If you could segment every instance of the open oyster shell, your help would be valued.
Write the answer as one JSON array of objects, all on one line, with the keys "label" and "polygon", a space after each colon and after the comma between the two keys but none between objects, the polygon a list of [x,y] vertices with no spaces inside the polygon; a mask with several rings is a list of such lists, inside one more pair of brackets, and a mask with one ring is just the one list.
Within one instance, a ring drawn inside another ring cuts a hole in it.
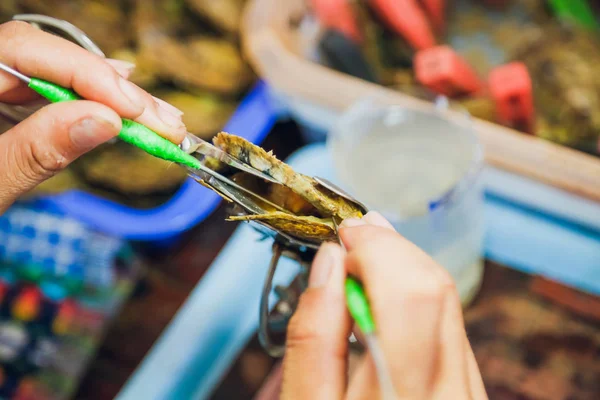
[{"label": "open oyster shell", "polygon": [[240,137],[222,132],[212,140],[216,146],[238,160],[274,178],[279,184],[268,182],[244,172],[240,172],[210,159],[205,160],[205,164],[245,188],[287,211],[283,212],[267,204],[258,204],[263,212],[229,217],[230,220],[258,221],[279,231],[294,237],[315,242],[336,240],[336,233],[332,218],[339,220],[363,216],[361,208],[356,204],[322,186],[313,178],[299,173],[283,162],[279,160],[272,154]]}]

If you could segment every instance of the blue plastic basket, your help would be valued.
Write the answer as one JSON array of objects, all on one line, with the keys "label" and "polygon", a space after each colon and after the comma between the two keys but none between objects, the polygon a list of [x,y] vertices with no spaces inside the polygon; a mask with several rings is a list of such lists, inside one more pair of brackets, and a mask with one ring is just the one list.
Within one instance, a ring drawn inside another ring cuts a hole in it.
[{"label": "blue plastic basket", "polygon": [[[156,208],[141,210],[119,204],[79,190],[68,191],[61,194],[42,198],[41,203],[49,209],[59,211],[85,224],[96,231],[109,235],[130,240],[161,242],[165,243],[175,239],[182,233],[202,221],[212,213],[219,204],[221,199],[217,194],[202,186],[190,178],[168,202]],[[260,144],[272,128],[277,120],[277,113],[270,102],[266,85],[262,82],[258,82],[240,104],[224,130],[241,136],[253,143]]]},{"label": "blue plastic basket", "polygon": [[33,270],[46,277],[75,279],[95,288],[110,288],[114,283],[114,263],[116,258],[127,245],[125,240],[101,234],[91,229],[75,219],[67,217],[60,213],[49,211],[34,201],[13,206],[0,216],[0,265],[9,263],[11,272],[17,274],[26,269]]}]

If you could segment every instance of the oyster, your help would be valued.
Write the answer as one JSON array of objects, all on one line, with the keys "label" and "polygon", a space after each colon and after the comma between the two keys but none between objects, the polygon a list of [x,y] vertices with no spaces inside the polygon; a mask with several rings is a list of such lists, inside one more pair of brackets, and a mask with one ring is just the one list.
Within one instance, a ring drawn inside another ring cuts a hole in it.
[{"label": "oyster", "polygon": [[259,221],[280,231],[301,239],[316,241],[334,240],[336,236],[332,218],[343,219],[363,216],[359,206],[325,188],[312,178],[294,171],[291,167],[279,160],[272,154],[240,137],[221,132],[213,140],[214,145],[244,163],[274,178],[279,184],[272,183],[243,172],[232,173],[232,169],[227,166],[208,160],[209,166],[241,185],[288,212],[279,211],[270,205],[257,203],[266,212],[259,214],[229,217],[231,221],[250,220]]},{"label": "oyster", "polygon": [[147,1],[137,0],[133,20],[139,59],[165,81],[171,82],[184,89],[200,89],[232,96],[236,96],[247,88],[254,76],[247,63],[243,59],[239,46],[225,38],[199,30],[182,3],[171,0],[155,0]]},{"label": "oyster", "polygon": [[157,35],[150,38],[141,38],[140,43],[140,57],[157,71],[160,77],[174,82],[184,88],[198,88],[228,95],[236,95],[247,87],[252,79],[252,75],[248,66],[244,61],[237,47],[227,40],[198,35],[189,38],[184,41],[165,36]]},{"label": "oyster", "polygon": [[221,30],[227,33],[238,34],[241,21],[242,10],[246,0],[186,0],[186,2],[192,10],[209,21]]},{"label": "oyster", "polygon": [[42,14],[69,21],[84,30],[90,37],[104,51],[108,53],[125,46],[129,41],[131,37],[126,13],[120,1],[78,0],[67,1],[59,0],[19,0],[19,4],[22,12]]},{"label": "oyster", "polygon": [[362,216],[360,209],[355,205],[321,186],[312,178],[296,172],[289,166],[276,158],[272,153],[252,144],[241,137],[221,132],[213,140],[215,145],[237,159],[253,167],[277,180],[280,184],[290,189],[327,216],[337,216],[343,219]]},{"label": "oyster", "polygon": [[548,27],[541,38],[514,55],[526,64],[532,79],[537,112],[540,117],[535,134],[541,137],[565,145],[577,147],[585,143],[596,141],[600,138],[600,78],[597,72],[597,66],[600,62],[600,56],[598,52],[600,41],[594,34],[573,28],[557,27],[552,29]]}]

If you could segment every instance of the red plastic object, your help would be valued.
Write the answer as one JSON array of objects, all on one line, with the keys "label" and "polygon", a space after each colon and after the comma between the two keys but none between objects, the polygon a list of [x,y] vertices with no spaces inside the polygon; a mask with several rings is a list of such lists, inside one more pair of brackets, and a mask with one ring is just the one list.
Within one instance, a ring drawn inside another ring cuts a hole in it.
[{"label": "red plastic object", "polygon": [[0,304],[2,304],[7,293],[10,287],[10,286],[7,282],[0,280]]},{"label": "red plastic object", "polygon": [[77,307],[73,300],[67,300],[60,305],[58,312],[52,324],[52,330],[55,334],[59,335],[63,335],[73,330],[74,324],[76,318],[77,312]]},{"label": "red plastic object", "polygon": [[445,29],[445,24],[446,0],[418,0],[427,14],[430,22],[433,28],[437,34],[443,33]]},{"label": "red plastic object", "polygon": [[13,396],[13,400],[46,400],[50,398],[43,391],[42,393],[40,386],[34,377],[26,377],[21,380]]},{"label": "red plastic object", "polygon": [[528,133],[533,133],[534,123],[534,105],[531,79],[528,71],[525,65],[519,62],[514,62],[501,66],[497,67],[490,72],[489,77],[489,91],[495,103],[498,122]]},{"label": "red plastic object", "polygon": [[15,318],[24,321],[31,321],[37,318],[40,312],[41,306],[42,296],[39,290],[34,287],[26,287],[19,294],[15,300],[12,307],[12,312]]},{"label": "red plastic object", "polygon": [[348,36],[351,39],[359,43],[363,40],[362,34],[359,29],[355,16],[348,0],[311,0],[312,7],[318,19],[325,27],[337,30]]},{"label": "red plastic object", "polygon": [[425,13],[416,0],[370,0],[370,4],[391,29],[403,37],[414,49],[419,50],[426,49],[435,46],[436,41]]},{"label": "red plastic object", "polygon": [[448,46],[437,46],[432,48],[420,51],[415,55],[414,66],[416,77],[419,83],[437,93],[445,95],[449,97],[455,97],[475,93],[481,89],[482,84],[476,73],[464,59]]}]

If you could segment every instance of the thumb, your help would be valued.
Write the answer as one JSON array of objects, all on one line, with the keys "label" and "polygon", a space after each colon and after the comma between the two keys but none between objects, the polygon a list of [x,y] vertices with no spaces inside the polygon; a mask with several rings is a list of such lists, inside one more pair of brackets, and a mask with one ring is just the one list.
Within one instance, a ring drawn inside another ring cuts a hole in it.
[{"label": "thumb", "polygon": [[117,135],[121,128],[121,119],[114,111],[101,104],[87,101],[52,104],[43,108],[24,121],[0,136],[0,197],[0,214],[4,211],[21,195],[55,174],[64,168],[77,158],[102,143]]},{"label": "thumb", "polygon": [[298,307],[288,327],[286,346],[283,368],[282,400],[308,399],[321,400],[334,400],[343,398],[346,386],[348,339],[351,327],[350,319],[345,307],[344,286],[345,273],[343,252],[339,246],[332,244],[324,244],[319,251],[312,266],[308,289],[301,297]]}]

